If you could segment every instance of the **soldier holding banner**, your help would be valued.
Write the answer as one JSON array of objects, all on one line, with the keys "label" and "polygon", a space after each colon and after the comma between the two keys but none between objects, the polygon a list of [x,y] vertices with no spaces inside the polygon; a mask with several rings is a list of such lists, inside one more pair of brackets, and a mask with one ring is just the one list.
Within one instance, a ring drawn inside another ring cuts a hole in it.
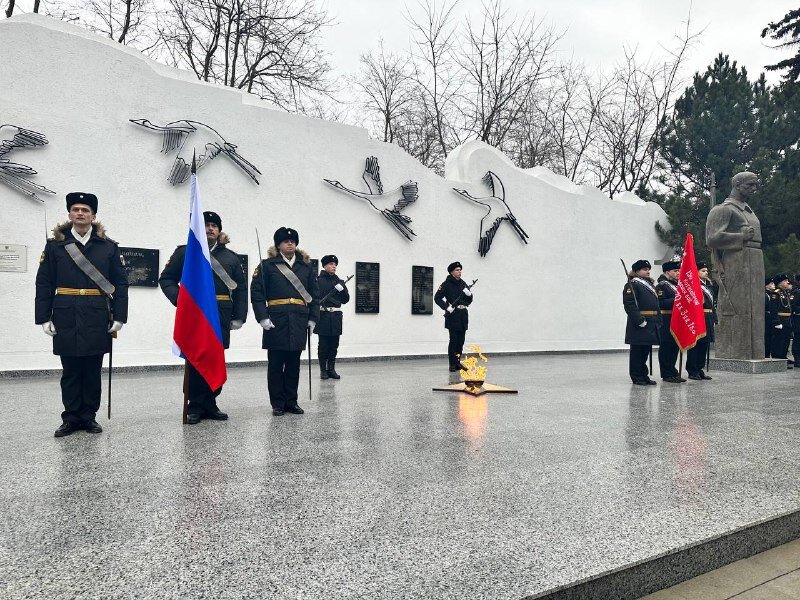
[{"label": "soldier holding banner", "polygon": [[300,361],[309,333],[315,326],[319,318],[319,295],[316,275],[312,270],[310,256],[296,246],[299,242],[299,232],[290,228],[282,227],[273,234],[274,246],[268,250],[268,258],[262,261],[253,273],[250,290],[251,300],[256,318],[263,329],[262,345],[268,352],[268,390],[274,416],[280,416],[287,412],[303,415],[304,411],[298,404],[298,393]]},{"label": "soldier holding banner", "polygon": [[[205,232],[210,255],[223,347],[227,349],[230,343],[230,331],[240,329],[247,318],[247,283],[239,256],[226,246],[231,240],[222,230],[222,219],[216,212],[204,211]],[[188,382],[188,403],[186,423],[191,425],[199,423],[202,419],[227,420],[229,415],[219,410],[216,400],[223,388],[212,390],[206,381],[188,359],[186,365]],[[177,306],[180,283],[183,271],[186,252],[186,244],[176,248],[166,265],[159,278],[160,287],[173,306]]]},{"label": "soldier holding banner", "polygon": [[703,370],[705,364],[709,347],[714,340],[714,325],[715,321],[714,298],[710,280],[708,276],[709,270],[707,264],[702,262],[697,264],[698,272],[703,299],[703,309],[706,331],[706,335],[698,339],[694,347],[688,349],[686,365],[690,380],[712,380]]},{"label": "soldier holding banner", "polygon": [[35,320],[53,340],[53,352],[60,357],[63,369],[61,383],[63,405],[62,424],[55,432],[55,437],[64,437],[82,429],[92,434],[103,432],[95,417],[100,406],[101,390],[101,374],[103,355],[111,350],[112,339],[127,320],[128,304],[128,282],[117,242],[108,237],[102,224],[95,221],[99,201],[93,193],[73,192],[66,195],[68,221],[56,226],[42,253],[36,279]]}]

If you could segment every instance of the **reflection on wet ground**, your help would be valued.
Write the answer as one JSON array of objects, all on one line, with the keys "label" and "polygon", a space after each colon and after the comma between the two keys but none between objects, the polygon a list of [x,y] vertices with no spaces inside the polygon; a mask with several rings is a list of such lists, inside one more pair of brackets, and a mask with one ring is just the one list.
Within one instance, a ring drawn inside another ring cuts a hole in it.
[{"label": "reflection on wet ground", "polygon": [[[115,413],[102,434],[53,439],[59,412],[58,379],[9,380],[0,385],[3,445],[0,496],[5,526],[0,530],[0,595],[9,598],[95,597],[424,598],[518,598],[636,561],[793,509],[800,503],[795,487],[800,471],[799,373],[750,376],[715,372],[713,381],[634,388],[627,380],[627,354],[492,357],[490,380],[519,389],[519,394],[482,396],[430,391],[451,382],[445,364],[435,360],[341,363],[342,381],[313,381],[313,400],[301,402],[307,414],[272,417],[267,401],[264,369],[233,369],[219,403],[232,419],[189,427],[180,425],[181,374],[115,375]],[[301,399],[308,393],[301,379]]]}]

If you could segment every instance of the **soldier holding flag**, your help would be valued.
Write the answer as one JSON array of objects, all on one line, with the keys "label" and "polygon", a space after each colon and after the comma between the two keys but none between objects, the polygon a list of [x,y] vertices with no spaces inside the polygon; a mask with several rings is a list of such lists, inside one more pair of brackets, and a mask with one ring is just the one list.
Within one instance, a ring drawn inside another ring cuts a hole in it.
[{"label": "soldier holding flag", "polygon": [[41,257],[36,279],[35,320],[53,340],[53,353],[60,356],[63,369],[61,383],[63,405],[62,424],[55,432],[55,437],[67,436],[79,430],[95,433],[103,432],[95,417],[100,406],[101,390],[101,374],[103,355],[111,350],[112,338],[127,320],[128,304],[128,282],[117,243],[107,236],[103,225],[95,221],[99,199],[93,194],[73,191],[65,196],[69,220],[55,227],[52,238],[48,240]]},{"label": "soldier holding flag", "polygon": [[711,286],[711,282],[708,276],[709,270],[707,264],[702,262],[697,264],[698,275],[700,279],[700,285],[703,295],[703,309],[706,331],[706,335],[698,339],[696,345],[687,352],[687,369],[690,380],[712,380],[703,370],[710,344],[714,341],[714,324],[715,316],[713,292]]},{"label": "soldier holding flag", "polygon": [[678,345],[670,334],[673,315],[673,306],[677,291],[677,287],[681,263],[677,261],[667,261],[662,264],[662,269],[665,277],[656,286],[662,318],[662,325],[664,333],[661,337],[658,354],[660,373],[663,381],[673,383],[682,383],[686,381],[680,375],[676,366],[679,354]]},{"label": "soldier holding flag", "polygon": [[[230,342],[230,331],[240,329],[246,319],[248,307],[247,294],[247,283],[239,256],[227,247],[230,238],[222,230],[222,219],[216,212],[204,211],[204,216],[206,240],[209,248],[211,266],[214,274],[214,286],[223,346],[227,350]],[[227,420],[229,415],[219,410],[216,399],[221,393],[222,387],[212,390],[191,362],[187,362],[188,391],[187,424],[197,424],[204,418],[214,420]],[[187,245],[181,245],[176,248],[160,276],[159,283],[164,294],[175,307],[178,302],[179,290]]]},{"label": "soldier holding flag", "polygon": [[[694,349],[707,335],[707,318],[703,303],[709,301],[702,288],[694,253],[692,235],[687,232],[684,251],[672,306],[672,311],[670,323],[670,337],[679,350]],[[705,345],[697,354],[691,367],[686,363],[690,374],[702,373],[702,362],[705,355]],[[711,377],[700,375],[699,379],[709,379]],[[709,306],[713,308],[713,301]],[[691,379],[698,379],[697,375]]]}]

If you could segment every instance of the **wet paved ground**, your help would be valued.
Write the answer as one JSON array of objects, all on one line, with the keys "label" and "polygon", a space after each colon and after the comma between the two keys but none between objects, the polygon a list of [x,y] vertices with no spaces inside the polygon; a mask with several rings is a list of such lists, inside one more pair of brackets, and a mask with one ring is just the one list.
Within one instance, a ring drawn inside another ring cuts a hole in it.
[{"label": "wet paved ground", "polygon": [[[773,515],[800,508],[800,371],[756,376],[712,372],[714,381],[639,387],[627,382],[627,354],[498,357],[489,363],[489,382],[519,388],[520,394],[473,397],[429,390],[449,380],[441,359],[341,364],[342,380],[321,382],[314,372],[312,401],[302,401],[306,415],[273,417],[267,406],[264,369],[233,369],[219,404],[232,420],[189,426],[180,425],[181,374],[162,373],[115,375],[113,420],[99,419],[106,432],[53,439],[60,409],[57,378],[0,381],[2,453],[0,552],[0,596],[7,598],[519,598],[675,549]],[[301,399],[307,392],[307,379],[301,379]]]}]

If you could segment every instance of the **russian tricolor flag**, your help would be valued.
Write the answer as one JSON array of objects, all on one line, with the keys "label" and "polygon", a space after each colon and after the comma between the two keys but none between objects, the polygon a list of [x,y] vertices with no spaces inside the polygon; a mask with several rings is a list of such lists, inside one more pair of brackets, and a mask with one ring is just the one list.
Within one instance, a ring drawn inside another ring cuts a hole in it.
[{"label": "russian tricolor flag", "polygon": [[178,298],[173,337],[173,352],[189,361],[202,376],[213,391],[220,388],[227,379],[225,359],[214,283],[202,206],[196,174],[191,173],[190,226]]}]

